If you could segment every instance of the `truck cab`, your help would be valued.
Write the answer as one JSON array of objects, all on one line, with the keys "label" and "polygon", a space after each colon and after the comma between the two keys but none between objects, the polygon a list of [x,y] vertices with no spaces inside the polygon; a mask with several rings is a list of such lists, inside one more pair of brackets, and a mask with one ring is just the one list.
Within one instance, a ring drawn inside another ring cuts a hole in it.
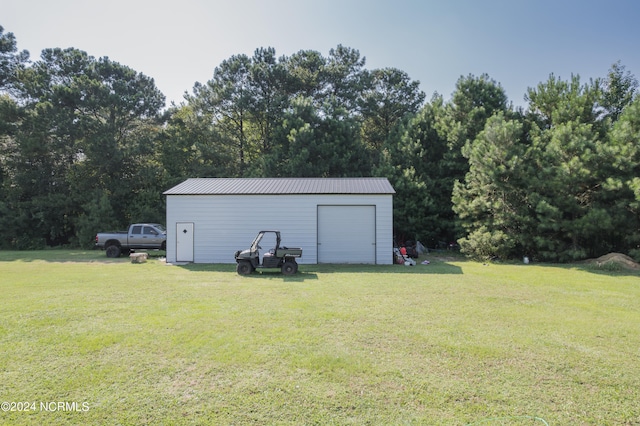
[{"label": "truck cab", "polygon": [[166,231],[162,225],[156,224],[135,224],[130,226],[128,236],[128,246],[135,246],[138,248],[158,248],[166,239]]}]

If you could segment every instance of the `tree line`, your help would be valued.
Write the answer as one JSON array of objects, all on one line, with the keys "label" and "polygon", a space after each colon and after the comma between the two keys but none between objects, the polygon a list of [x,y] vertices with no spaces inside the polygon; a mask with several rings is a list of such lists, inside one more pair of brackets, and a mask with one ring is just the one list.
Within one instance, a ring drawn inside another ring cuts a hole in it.
[{"label": "tree line", "polygon": [[123,227],[129,222],[166,220],[163,191],[189,177],[388,177],[397,192],[394,198],[394,231],[399,240],[418,239],[431,248],[458,242],[464,253],[481,258],[526,256],[548,261],[571,261],[618,250],[640,258],[640,100],[637,95],[638,82],[619,62],[612,65],[606,77],[584,82],[575,74],[568,81],[552,75],[526,92],[527,109],[513,107],[501,85],[487,75],[459,77],[450,101],[435,93],[428,102],[418,83],[398,68],[368,69],[358,50],[339,45],[326,56],[308,49],[289,56],[277,56],[274,48],[257,48],[253,55],[235,55],[220,63],[207,83],[196,82],[182,103],[165,108],[165,96],[156,88],[153,79],[105,57],[97,58],[77,49],[45,49],[38,60],[31,61],[28,52],[18,50],[15,36],[0,27],[0,249],[33,249],[48,246],[92,246],[95,232]]}]

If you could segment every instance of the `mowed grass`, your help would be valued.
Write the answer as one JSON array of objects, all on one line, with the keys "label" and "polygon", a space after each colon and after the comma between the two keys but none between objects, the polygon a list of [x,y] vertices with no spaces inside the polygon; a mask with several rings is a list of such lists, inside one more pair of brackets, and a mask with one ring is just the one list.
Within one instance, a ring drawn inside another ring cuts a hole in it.
[{"label": "mowed grass", "polygon": [[[103,252],[43,251],[39,252],[0,252],[0,402],[36,402],[29,410],[0,412],[0,424],[55,424],[183,425],[199,424],[471,425],[640,425],[640,276],[635,272],[605,271],[581,266],[485,264],[428,254],[431,264],[412,267],[301,265],[299,274],[288,278],[274,272],[238,277],[232,265],[166,266],[158,257],[138,266],[127,259],[106,259]],[[69,403],[60,408],[50,402]]]}]

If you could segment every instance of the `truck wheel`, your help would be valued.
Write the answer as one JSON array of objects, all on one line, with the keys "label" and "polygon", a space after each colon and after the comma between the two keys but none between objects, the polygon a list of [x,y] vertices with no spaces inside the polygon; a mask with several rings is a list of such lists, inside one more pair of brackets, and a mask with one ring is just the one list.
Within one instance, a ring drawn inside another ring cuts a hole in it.
[{"label": "truck wheel", "polygon": [[252,273],[253,269],[251,265],[248,261],[242,261],[237,263],[237,265],[236,270],[239,275],[248,275]]},{"label": "truck wheel", "polygon": [[294,261],[285,261],[282,266],[281,270],[284,275],[293,275],[297,272],[298,266],[296,262]]},{"label": "truck wheel", "polygon": [[106,248],[106,256],[110,258],[118,258],[121,254],[121,249],[119,246],[115,245],[111,245]]}]

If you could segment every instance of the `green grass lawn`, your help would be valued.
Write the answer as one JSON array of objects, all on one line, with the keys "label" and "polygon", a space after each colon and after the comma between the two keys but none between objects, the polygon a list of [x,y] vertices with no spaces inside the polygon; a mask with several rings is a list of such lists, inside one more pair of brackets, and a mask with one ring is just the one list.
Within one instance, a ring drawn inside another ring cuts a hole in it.
[{"label": "green grass lawn", "polygon": [[349,266],[301,265],[299,275],[287,278],[277,273],[237,276],[233,265],[166,266],[157,256],[144,264],[131,264],[128,259],[107,259],[101,251],[0,252],[0,401],[12,403],[0,410],[0,424],[186,424],[480,425],[640,425],[640,276],[637,272],[605,271],[580,265],[486,264],[429,255],[430,265],[404,266]]}]

